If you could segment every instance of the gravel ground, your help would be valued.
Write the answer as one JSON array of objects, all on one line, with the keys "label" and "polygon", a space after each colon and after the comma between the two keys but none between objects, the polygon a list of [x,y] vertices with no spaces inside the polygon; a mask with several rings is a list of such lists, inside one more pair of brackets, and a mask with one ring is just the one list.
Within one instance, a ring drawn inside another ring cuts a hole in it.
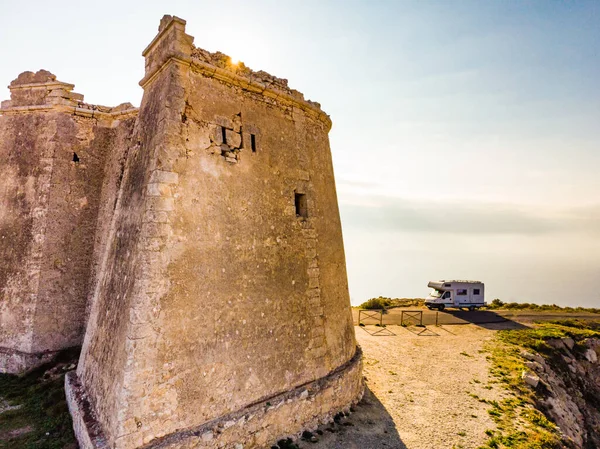
[{"label": "gravel ground", "polygon": [[299,442],[300,448],[329,449],[374,449],[383,448],[406,449],[471,449],[479,447],[488,439],[484,432],[495,427],[487,412],[489,406],[474,398],[471,394],[490,400],[500,400],[505,392],[494,383],[490,383],[489,366],[482,346],[494,336],[496,329],[511,327],[512,322],[482,327],[473,324],[425,328],[392,326],[385,328],[395,335],[383,336],[370,335],[382,328],[372,326],[355,328],[358,342],[362,346],[364,354],[364,374],[367,386],[365,397],[352,414],[336,423],[319,429],[322,435],[314,434],[320,440],[316,443]]},{"label": "gravel ground", "polygon": [[364,374],[367,379],[367,384],[386,409],[393,419],[401,439],[408,449],[476,448],[488,439],[483,431],[496,428],[487,411],[488,405],[473,398],[470,393],[486,399],[501,399],[503,391],[494,384],[489,384],[489,364],[483,351],[483,344],[494,336],[495,330],[487,329],[474,325],[457,325],[459,326],[429,327],[423,334],[417,335],[423,328],[404,328],[397,326],[389,326],[396,335],[387,337],[370,335],[362,328],[356,328],[357,339],[365,354]]}]

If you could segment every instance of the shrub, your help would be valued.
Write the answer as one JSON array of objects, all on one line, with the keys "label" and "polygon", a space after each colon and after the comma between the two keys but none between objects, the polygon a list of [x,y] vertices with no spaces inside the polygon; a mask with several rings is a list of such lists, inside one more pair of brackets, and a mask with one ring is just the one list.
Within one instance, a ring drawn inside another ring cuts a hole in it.
[{"label": "shrub", "polygon": [[424,307],[424,299],[420,298],[395,298],[381,297],[372,298],[360,305],[359,308],[366,309],[386,309],[398,307]]},{"label": "shrub", "polygon": [[503,307],[504,306],[504,302],[497,298],[495,299],[487,306],[491,309],[498,309]]},{"label": "shrub", "polygon": [[372,298],[360,305],[359,307],[363,309],[373,310],[376,309],[384,309],[384,310],[390,306],[392,302],[390,298],[379,297],[377,298]]}]

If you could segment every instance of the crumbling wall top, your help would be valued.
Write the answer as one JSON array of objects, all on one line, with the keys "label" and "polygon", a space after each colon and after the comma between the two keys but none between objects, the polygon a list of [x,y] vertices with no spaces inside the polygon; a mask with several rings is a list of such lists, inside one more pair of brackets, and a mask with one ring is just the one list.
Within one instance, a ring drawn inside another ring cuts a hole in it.
[{"label": "crumbling wall top", "polygon": [[262,84],[267,88],[275,89],[284,92],[299,101],[303,101],[316,108],[320,109],[321,105],[317,102],[305,99],[302,93],[288,86],[288,80],[274,76],[262,70],[255,71],[248,67],[242,62],[233,62],[231,57],[219,51],[213,53],[197,47],[193,47],[192,56],[194,62],[201,62],[231,72],[240,77],[247,78],[250,82],[254,82]]},{"label": "crumbling wall top", "polygon": [[220,81],[263,96],[268,97],[284,104],[297,107],[331,127],[331,121],[328,115],[323,111],[319,103],[305,99],[302,93],[288,86],[288,80],[271,75],[264,71],[254,71],[241,62],[235,64],[230,57],[220,52],[212,52],[193,46],[194,38],[185,33],[186,20],[173,16],[166,15],[161,19],[158,29],[158,33],[142,54],[146,59],[145,65],[146,69],[144,78],[139,82],[143,88],[165,67],[172,61],[189,66],[204,76],[214,78]]},{"label": "crumbling wall top", "polygon": [[30,84],[41,84],[56,81],[56,76],[47,70],[42,69],[35,73],[30,71],[22,72],[16,79],[11,82],[9,88],[13,88],[18,86]]},{"label": "crumbling wall top", "polygon": [[72,113],[78,115],[112,120],[127,115],[136,114],[138,110],[130,103],[124,103],[116,107],[109,107],[85,103],[83,95],[72,91],[75,85],[57,80],[57,76],[43,69],[36,72],[27,71],[20,74],[8,87],[11,94],[11,99],[2,101],[0,105],[0,114],[6,115],[33,112],[59,111]]}]

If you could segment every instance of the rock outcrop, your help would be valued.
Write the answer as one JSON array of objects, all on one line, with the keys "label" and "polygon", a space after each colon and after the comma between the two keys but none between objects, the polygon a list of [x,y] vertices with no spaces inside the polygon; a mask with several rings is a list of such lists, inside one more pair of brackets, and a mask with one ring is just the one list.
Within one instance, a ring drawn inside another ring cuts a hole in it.
[{"label": "rock outcrop", "polygon": [[565,440],[578,449],[591,449],[600,447],[600,364],[597,359],[600,352],[600,338],[590,338],[577,342],[570,338],[554,338],[546,341],[554,349],[544,356],[527,352],[521,354],[528,361],[527,366],[532,371],[529,376],[538,378],[539,383],[525,381],[536,389],[537,407],[552,421],[558,426]]}]

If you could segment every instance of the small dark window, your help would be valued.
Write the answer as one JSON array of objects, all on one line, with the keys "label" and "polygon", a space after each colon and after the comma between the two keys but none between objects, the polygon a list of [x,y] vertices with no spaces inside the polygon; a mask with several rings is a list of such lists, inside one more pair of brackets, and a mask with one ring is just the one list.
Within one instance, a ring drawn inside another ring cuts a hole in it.
[{"label": "small dark window", "polygon": [[467,296],[467,290],[465,289],[458,289],[457,292],[457,296]]},{"label": "small dark window", "polygon": [[222,140],[223,144],[227,144],[226,128],[225,127],[221,127],[222,136]]},{"label": "small dark window", "polygon": [[451,295],[451,293],[449,292],[445,292],[443,296],[442,295],[442,299],[450,299]]},{"label": "small dark window", "polygon": [[295,202],[296,216],[298,217],[307,218],[308,216],[307,203],[307,199],[305,194],[303,194],[295,192]]},{"label": "small dark window", "polygon": [[79,157],[78,157],[77,153],[74,152],[73,155],[72,161],[76,163],[79,163],[80,161]]},{"label": "small dark window", "polygon": [[445,282],[444,287],[451,287],[451,284],[450,283],[446,283]]},{"label": "small dark window", "polygon": [[255,134],[252,134],[250,135],[251,139],[251,146],[252,152],[256,152],[257,151],[256,142],[256,138]]},{"label": "small dark window", "polygon": [[480,295],[480,289],[474,289],[473,292],[474,295]]}]

